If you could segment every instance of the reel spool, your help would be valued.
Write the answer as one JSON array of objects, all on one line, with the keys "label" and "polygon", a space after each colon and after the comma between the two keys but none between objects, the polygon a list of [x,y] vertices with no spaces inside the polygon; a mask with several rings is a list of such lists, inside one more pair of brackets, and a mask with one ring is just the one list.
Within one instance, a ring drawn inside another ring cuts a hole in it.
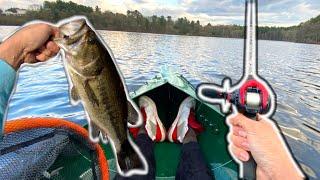
[{"label": "reel spool", "polygon": [[247,81],[246,81],[239,90],[232,93],[231,98],[231,102],[235,105],[236,105],[239,111],[248,115],[251,117],[256,115],[257,113],[262,114],[266,113],[269,111],[271,100],[270,101],[270,96],[267,90],[261,83],[256,80],[252,79],[251,79]]}]

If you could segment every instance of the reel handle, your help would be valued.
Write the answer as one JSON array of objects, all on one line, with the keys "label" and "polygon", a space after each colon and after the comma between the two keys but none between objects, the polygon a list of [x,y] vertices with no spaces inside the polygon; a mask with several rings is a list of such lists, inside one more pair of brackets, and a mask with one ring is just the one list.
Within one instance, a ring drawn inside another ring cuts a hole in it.
[{"label": "reel handle", "polygon": [[219,91],[221,90],[218,90],[223,88],[223,86],[221,86],[214,84],[207,83],[203,83],[203,84],[198,85],[196,89],[196,93],[199,98],[203,101],[207,103],[213,104],[218,103],[215,101],[219,100],[224,99],[227,97],[227,93]]},{"label": "reel handle", "polygon": [[202,95],[207,97],[210,98],[214,99],[215,98],[223,98],[224,96],[224,94],[217,91],[212,90],[214,89],[203,88],[201,91]]}]

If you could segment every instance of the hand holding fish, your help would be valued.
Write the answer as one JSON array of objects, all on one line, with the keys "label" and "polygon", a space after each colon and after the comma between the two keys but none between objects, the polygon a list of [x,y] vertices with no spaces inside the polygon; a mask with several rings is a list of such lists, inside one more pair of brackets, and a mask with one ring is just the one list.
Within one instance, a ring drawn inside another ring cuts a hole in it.
[{"label": "hand holding fish", "polygon": [[0,59],[4,59],[9,64],[16,70],[24,63],[31,63],[42,62],[47,60],[52,57],[58,53],[60,49],[52,40],[52,38],[57,37],[59,32],[58,29],[54,27],[47,24],[41,23],[29,25],[19,30],[3,42],[0,46]]}]

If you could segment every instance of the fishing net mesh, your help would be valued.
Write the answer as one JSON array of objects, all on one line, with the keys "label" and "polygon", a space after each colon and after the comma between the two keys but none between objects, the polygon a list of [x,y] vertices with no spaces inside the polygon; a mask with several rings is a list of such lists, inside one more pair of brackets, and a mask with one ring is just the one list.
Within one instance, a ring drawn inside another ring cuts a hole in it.
[{"label": "fishing net mesh", "polygon": [[100,172],[95,151],[91,144],[88,144],[86,139],[83,137],[74,133],[64,129],[44,128],[35,129],[10,133],[3,136],[0,145],[0,179],[69,179],[72,177],[79,177],[76,179],[99,179]]}]

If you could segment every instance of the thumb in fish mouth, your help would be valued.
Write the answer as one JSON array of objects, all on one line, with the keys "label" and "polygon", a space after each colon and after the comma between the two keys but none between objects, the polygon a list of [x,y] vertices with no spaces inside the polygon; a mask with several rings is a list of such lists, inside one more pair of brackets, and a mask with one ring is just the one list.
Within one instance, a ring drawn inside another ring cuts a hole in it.
[{"label": "thumb in fish mouth", "polygon": [[67,51],[66,47],[63,45],[63,38],[57,37],[59,38],[54,38],[53,41],[56,45],[57,43],[57,46],[61,49],[59,50]]}]

